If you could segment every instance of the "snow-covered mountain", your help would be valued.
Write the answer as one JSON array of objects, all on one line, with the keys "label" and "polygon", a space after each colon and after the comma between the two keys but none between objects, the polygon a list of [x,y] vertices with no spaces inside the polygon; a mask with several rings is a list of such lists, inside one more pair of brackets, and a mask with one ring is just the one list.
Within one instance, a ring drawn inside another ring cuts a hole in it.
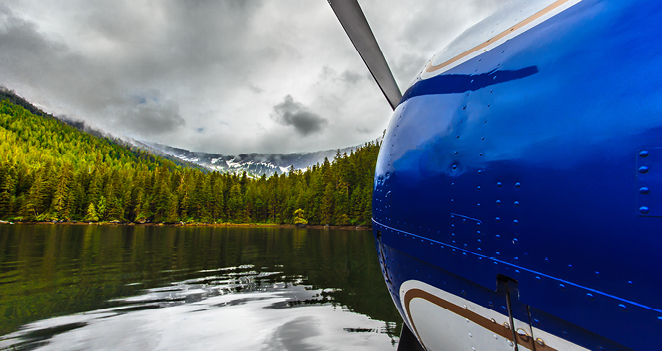
[{"label": "snow-covered mountain", "polygon": [[[278,154],[256,154],[258,153],[233,155],[214,154],[190,151],[159,144],[132,140],[131,142],[136,146],[150,152],[169,157],[188,163],[195,164],[205,169],[227,173],[242,174],[245,170],[250,176],[257,177],[264,175],[270,176],[277,173],[280,174],[286,173],[291,165],[296,169],[304,169],[318,163],[322,163],[325,157],[331,161],[336,154],[338,150],[331,150],[306,153]],[[341,154],[346,153],[347,154],[361,146],[355,146],[339,150]]]}]

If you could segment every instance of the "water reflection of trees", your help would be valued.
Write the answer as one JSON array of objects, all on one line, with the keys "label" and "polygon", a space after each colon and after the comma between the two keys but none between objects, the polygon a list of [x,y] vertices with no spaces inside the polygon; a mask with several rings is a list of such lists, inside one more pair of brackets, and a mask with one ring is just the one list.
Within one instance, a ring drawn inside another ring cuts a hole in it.
[{"label": "water reflection of trees", "polygon": [[[291,302],[290,306],[327,303],[388,322],[384,331],[394,336],[400,325],[400,318],[393,306],[382,279],[371,234],[367,232],[270,228],[143,227],[136,226],[0,225],[0,335],[8,333],[28,322],[53,316],[131,304],[122,298],[156,293],[165,286],[172,288],[171,295],[176,296],[177,285],[187,284],[187,289],[202,287],[203,294],[188,298],[203,298],[214,294],[272,290],[295,285],[304,285],[318,295]],[[187,299],[165,299],[159,303],[185,303]]]}]

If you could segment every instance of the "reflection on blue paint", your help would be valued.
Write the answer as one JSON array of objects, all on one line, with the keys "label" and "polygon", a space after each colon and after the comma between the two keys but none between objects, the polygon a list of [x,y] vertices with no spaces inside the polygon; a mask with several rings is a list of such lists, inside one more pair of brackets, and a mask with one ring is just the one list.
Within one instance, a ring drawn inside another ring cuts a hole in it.
[{"label": "reflection on blue paint", "polygon": [[489,72],[475,75],[461,74],[455,74],[439,75],[429,79],[420,80],[410,87],[405,93],[400,103],[404,102],[411,98],[416,96],[429,95],[463,93],[469,91],[475,91],[493,85],[524,78],[540,72],[537,66],[530,66],[516,70],[493,70]]}]

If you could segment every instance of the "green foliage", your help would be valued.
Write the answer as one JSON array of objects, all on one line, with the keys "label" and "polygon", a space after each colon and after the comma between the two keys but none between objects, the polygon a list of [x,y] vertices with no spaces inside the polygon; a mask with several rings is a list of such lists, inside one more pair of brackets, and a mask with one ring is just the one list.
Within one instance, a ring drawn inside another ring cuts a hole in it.
[{"label": "green foliage", "polygon": [[84,220],[90,222],[95,222],[99,220],[99,217],[96,210],[94,203],[90,203],[87,209],[86,214]]},{"label": "green foliage", "polygon": [[300,208],[294,212],[294,224],[308,224],[308,222],[304,217],[304,211]]},{"label": "green foliage", "polygon": [[287,174],[269,177],[251,178],[245,173],[240,176],[215,172],[205,173],[198,169],[179,166],[170,161],[132,148],[120,142],[83,133],[54,119],[34,115],[22,107],[3,100],[0,104],[0,219],[27,220],[62,220],[154,222],[174,223],[179,222],[217,223],[221,222],[332,225],[371,225],[372,184],[379,143],[367,143],[349,155],[337,153],[332,161],[327,160],[304,170],[295,170],[292,166]]}]

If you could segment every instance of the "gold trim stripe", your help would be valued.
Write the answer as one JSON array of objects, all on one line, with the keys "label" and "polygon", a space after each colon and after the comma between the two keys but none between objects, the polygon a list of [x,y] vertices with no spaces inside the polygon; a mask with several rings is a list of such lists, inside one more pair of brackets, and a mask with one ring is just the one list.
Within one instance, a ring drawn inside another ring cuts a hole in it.
[{"label": "gold trim stripe", "polygon": [[425,69],[426,72],[432,72],[451,64],[473,53],[484,49],[493,43],[505,37],[511,33],[522,28],[571,0],[557,0],[557,1],[524,20],[500,33],[492,38],[473,48],[460,54],[438,65],[432,65],[432,59],[428,64]]}]

